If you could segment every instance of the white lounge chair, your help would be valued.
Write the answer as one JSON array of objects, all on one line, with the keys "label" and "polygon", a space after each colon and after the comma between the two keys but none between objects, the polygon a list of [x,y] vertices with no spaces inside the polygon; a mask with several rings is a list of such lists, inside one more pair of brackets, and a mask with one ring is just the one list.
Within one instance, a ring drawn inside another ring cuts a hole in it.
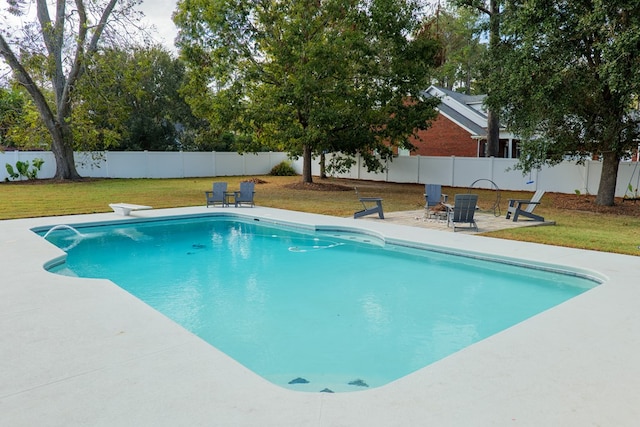
[{"label": "white lounge chair", "polygon": [[544,222],[544,217],[534,214],[533,211],[538,204],[546,191],[538,189],[530,200],[516,199],[509,199],[509,205],[507,209],[506,219],[510,219],[511,215],[513,215],[513,221],[516,222],[520,215],[524,216],[536,221],[540,221]]}]

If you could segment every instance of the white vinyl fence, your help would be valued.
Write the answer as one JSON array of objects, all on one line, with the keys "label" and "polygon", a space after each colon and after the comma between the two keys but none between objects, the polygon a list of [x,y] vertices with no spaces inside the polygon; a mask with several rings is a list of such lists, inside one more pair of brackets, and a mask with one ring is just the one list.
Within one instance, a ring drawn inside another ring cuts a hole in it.
[{"label": "white vinyl fence", "polygon": [[[532,191],[543,189],[550,192],[592,194],[597,193],[602,165],[600,161],[589,161],[582,165],[577,165],[573,162],[566,162],[553,167],[546,167],[525,175],[513,169],[516,159],[488,158],[398,156],[388,163],[387,171],[379,174],[368,173],[360,161],[349,173],[338,176],[344,178],[405,183],[438,183],[446,186],[492,188],[493,182],[499,189]],[[266,175],[277,164],[288,159],[287,153],[273,152],[252,154],[248,153],[242,154],[223,152],[146,152],[133,152],[75,153],[77,169],[82,176],[100,178],[171,178]],[[52,178],[55,173],[55,160],[51,152],[28,152],[14,151],[0,153],[0,179],[4,181],[8,176],[4,164],[11,164],[14,168],[17,161],[31,161],[35,158],[45,159],[37,178]],[[620,162],[615,196],[624,197],[630,182],[634,190],[638,188],[640,179],[640,167],[637,162]],[[302,170],[302,160],[291,162],[299,174]],[[312,173],[319,176],[319,164],[314,161]]]},{"label": "white vinyl fence", "polygon": [[[386,173],[376,174],[369,173],[360,161],[350,172],[338,176],[346,178],[404,183],[435,183],[455,187],[494,188],[493,184],[504,190],[535,191],[542,188],[546,191],[571,194],[578,191],[582,194],[597,194],[602,166],[600,161],[588,161],[583,165],[578,165],[573,162],[564,162],[553,167],[545,167],[527,174],[513,169],[518,159],[450,157],[400,156],[389,162]],[[623,197],[630,183],[635,191],[639,186],[640,178],[640,166],[638,162],[620,162],[615,196]],[[313,166],[313,175],[319,175],[319,166],[316,161]]]},{"label": "white vinyl fence", "polygon": [[[98,178],[173,178],[260,175],[268,174],[273,167],[288,158],[286,153],[274,152],[241,155],[236,153],[218,152],[100,152],[96,153],[84,152],[75,153],[75,163],[80,176]],[[8,175],[5,167],[7,163],[15,167],[17,161],[31,161],[35,158],[45,159],[37,178],[51,178],[55,175],[56,165],[54,155],[50,152],[25,152],[13,151],[0,154],[0,179],[4,180]]]}]

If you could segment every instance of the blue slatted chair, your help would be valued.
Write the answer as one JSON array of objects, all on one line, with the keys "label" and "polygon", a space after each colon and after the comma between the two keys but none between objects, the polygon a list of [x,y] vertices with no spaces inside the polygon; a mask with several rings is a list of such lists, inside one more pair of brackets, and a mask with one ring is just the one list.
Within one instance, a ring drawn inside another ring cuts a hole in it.
[{"label": "blue slatted chair", "polygon": [[217,204],[224,206],[228,205],[225,194],[227,189],[227,182],[214,182],[212,187],[212,191],[205,191],[207,207],[211,206],[215,206]]},{"label": "blue slatted chair", "polygon": [[457,228],[463,228],[460,224],[468,224],[467,228],[473,229],[478,232],[478,228],[474,218],[474,215],[477,208],[478,195],[472,194],[456,194],[454,200],[454,206],[448,206],[448,213],[447,226],[453,226],[455,232]]},{"label": "blue slatted chair", "polygon": [[247,204],[254,207],[255,183],[250,181],[240,182],[240,190],[235,192],[234,193],[235,203],[235,207],[241,206],[243,204]]}]

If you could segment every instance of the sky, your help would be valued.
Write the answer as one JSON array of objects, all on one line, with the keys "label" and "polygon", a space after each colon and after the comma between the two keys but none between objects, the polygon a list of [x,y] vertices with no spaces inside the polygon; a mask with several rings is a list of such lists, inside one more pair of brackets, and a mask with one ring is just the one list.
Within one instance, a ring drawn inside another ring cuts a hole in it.
[{"label": "sky", "polygon": [[[171,17],[176,7],[177,0],[143,0],[140,9],[145,15],[144,21],[155,26],[156,32],[153,34],[155,39],[169,50],[175,52],[174,40],[177,34],[177,29],[172,21]],[[0,79],[4,76],[8,75],[9,69],[1,58],[0,60]],[[0,17],[11,21],[16,18],[3,13]],[[6,1],[1,1],[0,6],[2,13],[7,6]]]},{"label": "sky", "polygon": [[145,21],[150,24],[156,27],[157,34],[154,35],[158,42],[174,52],[175,49],[174,44],[174,40],[177,34],[177,30],[171,18],[176,6],[176,0],[144,0],[140,7],[145,16]]}]

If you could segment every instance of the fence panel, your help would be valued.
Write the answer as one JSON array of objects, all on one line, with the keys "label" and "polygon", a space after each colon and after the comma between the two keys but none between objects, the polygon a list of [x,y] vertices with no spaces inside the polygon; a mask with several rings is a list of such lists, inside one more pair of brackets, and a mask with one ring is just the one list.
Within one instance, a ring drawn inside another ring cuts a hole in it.
[{"label": "fence panel", "polygon": [[[75,162],[78,173],[82,176],[97,178],[109,178],[109,170],[107,158],[108,152],[76,152],[74,155]],[[55,164],[54,170],[50,176],[55,176]]]},{"label": "fence panel", "polygon": [[528,183],[533,180],[529,175],[523,176],[522,171],[513,169],[518,160],[513,159],[509,159],[495,158],[493,164],[492,177],[491,179],[500,189],[509,190],[530,189],[535,190],[532,186],[533,183]]},{"label": "fence panel", "polygon": [[[582,165],[577,165],[573,162],[564,162],[553,167],[545,167],[524,175],[518,170],[513,170],[516,159],[447,157],[401,156],[389,161],[387,171],[377,174],[367,172],[360,158],[350,171],[337,176],[347,178],[380,181],[415,183],[439,183],[446,186],[468,187],[475,181],[480,179],[476,186],[488,188],[492,185],[487,180],[493,181],[500,189],[534,191],[541,188],[551,192],[572,193],[577,190],[584,194],[597,194],[603,163],[591,160]],[[114,152],[87,153],[75,153],[77,170],[82,176],[101,178],[158,178],[259,175],[267,174],[275,165],[288,158],[286,153],[267,153],[247,154],[208,152]],[[55,158],[51,152],[13,152],[0,152],[0,180],[9,180],[5,164],[10,164],[14,169],[18,161],[32,161],[37,157],[45,160],[37,178],[52,178],[55,174]],[[615,196],[632,195],[627,191],[630,183],[634,192],[640,185],[640,168],[637,162],[620,162]],[[302,173],[302,159],[297,159],[291,164],[298,173]],[[312,174],[319,175],[319,159],[315,158],[312,164]]]},{"label": "fence panel", "polygon": [[205,177],[216,176],[215,161],[215,153],[209,152],[183,152],[183,159],[184,169],[183,173],[185,177]]},{"label": "fence panel", "polygon": [[412,157],[406,156],[393,157],[393,161],[389,162],[388,181],[392,182],[396,182],[419,183],[419,171],[420,161],[419,157],[413,156]]},{"label": "fence panel", "polygon": [[493,179],[493,164],[490,158],[470,158],[456,157],[454,165],[454,180],[452,184],[455,187],[469,187],[475,180],[482,178]]},{"label": "fence panel", "polygon": [[145,152],[107,152],[108,178],[145,178],[149,177],[148,168],[147,157]]},{"label": "fence panel", "polygon": [[429,183],[439,183],[446,186],[451,186],[454,180],[454,167],[455,157],[419,157],[419,167],[418,182],[426,184]]},{"label": "fence panel", "polygon": [[150,178],[169,178],[173,177],[182,178],[184,177],[184,161],[182,152],[145,152],[146,154],[147,176]]},{"label": "fence panel", "polygon": [[[620,164],[616,189],[616,194],[626,195],[630,197],[635,197],[636,194],[640,195],[640,162],[625,162]],[[592,194],[597,194],[597,186],[594,191]],[[631,189],[627,188],[631,185]]]}]

